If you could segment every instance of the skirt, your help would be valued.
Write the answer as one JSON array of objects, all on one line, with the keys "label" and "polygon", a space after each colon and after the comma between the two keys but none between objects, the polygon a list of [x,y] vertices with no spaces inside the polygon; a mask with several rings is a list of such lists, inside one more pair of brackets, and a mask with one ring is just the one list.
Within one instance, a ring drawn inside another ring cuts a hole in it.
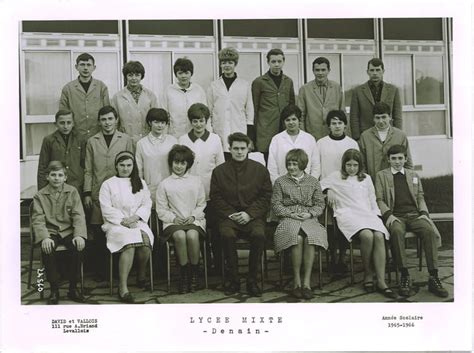
[{"label": "skirt", "polygon": [[172,236],[176,231],[181,230],[187,231],[188,230],[193,230],[197,231],[201,238],[205,237],[205,233],[203,229],[201,227],[197,226],[194,224],[189,224],[185,225],[173,225],[169,226],[165,229],[163,231],[160,236],[159,241],[160,239],[160,244],[165,244]]},{"label": "skirt", "polygon": [[153,249],[152,248],[148,235],[143,231],[141,231],[142,241],[143,242],[137,243],[131,243],[124,246],[118,251],[119,253],[131,248],[136,248],[146,246],[151,249]]}]

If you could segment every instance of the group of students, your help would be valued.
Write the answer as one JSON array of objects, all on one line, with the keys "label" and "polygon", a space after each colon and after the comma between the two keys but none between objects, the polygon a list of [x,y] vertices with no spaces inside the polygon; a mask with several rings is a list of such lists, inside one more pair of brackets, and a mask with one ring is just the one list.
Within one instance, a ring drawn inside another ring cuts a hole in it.
[{"label": "group of students", "polygon": [[[383,81],[383,61],[373,58],[368,64],[369,82],[353,91],[349,126],[339,85],[326,79],[330,69],[329,61],[321,56],[312,63],[315,79],[301,88],[296,106],[292,80],[281,72],[286,57],[280,49],[271,49],[267,56],[269,71],[249,84],[235,73],[239,55],[234,48],[224,48],[218,53],[222,76],[211,84],[206,96],[203,89],[191,81],[194,66],[188,58],[179,58],[173,66],[177,82],[168,86],[160,103],[153,92],[140,85],[146,71],[138,61],[127,62],[123,70],[127,85],[109,101],[107,86],[92,77],[96,62],[90,54],[81,54],[77,59],[78,78],[64,86],[55,120],[57,131],[43,139],[38,168],[38,192],[34,198],[32,220],[37,242],[41,244],[48,281],[51,285],[50,305],[59,302],[59,278],[54,249],[61,243],[69,248],[74,259],[69,274],[69,298],[80,302],[86,299],[76,289],[76,269],[88,238],[93,258],[104,265],[107,252],[119,253],[119,299],[127,304],[135,301],[128,287],[128,277],[135,258],[137,265],[137,287],[147,287],[146,266],[157,236],[160,244],[173,240],[180,272],[179,293],[192,292],[199,288],[200,240],[209,233],[216,266],[223,251],[226,265],[225,293],[229,295],[240,291],[236,238],[244,236],[250,241],[247,293],[252,296],[261,296],[262,290],[257,283],[257,271],[265,244],[267,221],[278,221],[274,236],[275,252],[290,249],[294,279],[292,296],[308,299],[313,297],[310,282],[315,246],[330,248],[332,268],[344,267],[345,239],[329,237],[318,219],[327,204],[333,211],[339,230],[348,241],[359,235],[365,272],[363,286],[366,291],[378,291],[392,299],[398,295],[385,284],[385,239],[390,239],[394,256],[401,273],[399,295],[410,296],[411,282],[407,267],[403,238],[407,230],[419,233],[423,240],[429,273],[429,290],[442,298],[448,295],[437,275],[437,231],[428,214],[419,177],[412,170],[407,138],[402,130],[391,126],[392,114],[401,113],[393,105],[399,105],[398,90]],[[149,226],[148,221],[152,212],[156,214],[161,224]],[[347,129],[360,134],[357,141],[346,135]],[[372,122],[367,122],[368,103],[371,110]],[[401,114],[395,121],[401,127]]]}]

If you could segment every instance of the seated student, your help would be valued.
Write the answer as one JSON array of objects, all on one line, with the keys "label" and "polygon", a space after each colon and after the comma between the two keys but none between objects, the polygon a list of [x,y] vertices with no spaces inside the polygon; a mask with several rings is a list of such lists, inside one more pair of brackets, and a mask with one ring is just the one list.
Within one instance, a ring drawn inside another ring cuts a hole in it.
[{"label": "seated student", "polygon": [[38,191],[47,185],[48,167],[49,163],[54,160],[61,161],[68,172],[68,184],[74,186],[81,194],[83,190],[84,176],[84,164],[86,139],[74,129],[74,114],[68,110],[59,110],[55,116],[55,123],[57,130],[43,139],[39,159],[37,177]]},{"label": "seated student", "polygon": [[164,231],[159,240],[164,242],[172,237],[175,244],[176,252],[180,269],[179,293],[193,292],[199,288],[198,277],[200,246],[200,237],[205,237],[206,222],[204,212],[206,205],[205,192],[200,177],[191,175],[189,171],[194,162],[194,154],[187,146],[175,145],[169,153],[168,162],[172,174],[159,184],[156,199],[157,205],[156,209],[159,218],[163,223]]},{"label": "seated student", "polygon": [[59,276],[55,248],[60,245],[66,246],[70,252],[68,277],[69,281],[69,289],[67,297],[73,301],[84,302],[83,294],[76,291],[77,275],[79,265],[87,236],[85,218],[80,196],[77,189],[65,183],[67,175],[64,165],[59,161],[52,161],[48,164],[47,177],[48,185],[39,190],[33,198],[32,225],[35,233],[35,241],[41,244],[43,260],[47,277],[51,287],[51,292],[47,304],[58,304],[59,298]]},{"label": "seated student", "polygon": [[315,138],[310,134],[300,129],[301,111],[299,107],[293,104],[289,104],[283,109],[280,115],[280,119],[282,124],[286,129],[272,137],[269,148],[268,161],[267,165],[273,185],[277,178],[287,173],[286,164],[286,155],[290,149],[301,148],[307,153],[309,160],[305,172],[318,179],[320,175],[320,159]]},{"label": "seated student", "polygon": [[[321,181],[335,171],[339,171],[341,167],[341,160],[345,151],[352,148],[358,150],[359,148],[357,142],[345,134],[347,126],[347,117],[343,110],[332,110],[327,115],[326,120],[326,124],[329,128],[329,135],[323,137],[316,142],[320,156],[321,166]],[[331,268],[337,273],[343,273],[347,271],[347,266],[345,263],[345,255],[347,247],[347,241],[336,227],[336,232],[330,232],[336,236],[328,236],[331,261]],[[339,257],[336,263],[337,251],[339,248]]]},{"label": "seated student", "polygon": [[[280,252],[291,247],[291,256],[293,268],[294,281],[292,295],[297,298],[311,299],[313,295],[310,284],[315,248],[317,246],[327,249],[328,244],[326,231],[318,221],[318,217],[323,212],[325,203],[319,182],[316,178],[304,172],[308,162],[308,156],[303,149],[291,149],[286,156],[286,165],[288,173],[278,178],[275,183],[273,191],[272,202],[273,211],[280,221],[274,234],[275,252]],[[303,262],[303,284],[300,276],[301,266]]]},{"label": "seated student", "polygon": [[[193,103],[201,103],[206,104],[206,95],[203,89],[199,84],[190,82],[194,71],[194,66],[191,60],[187,58],[178,58],[174,64],[173,69],[176,78],[175,83],[168,86],[163,95],[163,108],[169,112],[170,116],[170,122],[169,133],[177,138],[187,133],[191,127],[187,117],[187,111]],[[207,128],[210,130],[210,123]]]},{"label": "seated student", "polygon": [[99,198],[104,223],[102,227],[107,239],[107,247],[111,253],[119,252],[120,256],[118,265],[119,281],[119,290],[118,295],[121,302],[128,303],[134,303],[134,298],[128,288],[128,276],[134,261],[135,253],[137,258],[138,266],[137,286],[144,289],[147,285],[145,277],[146,273],[146,268],[153,245],[153,234],[147,224],[151,210],[151,197],[145,182],[139,177],[134,155],[128,151],[122,151],[115,156],[115,163],[116,175],[104,181],[100,189]]},{"label": "seated student", "polygon": [[229,271],[228,280],[224,287],[226,296],[240,291],[240,281],[238,275],[238,260],[236,244],[237,237],[247,236],[250,242],[249,269],[247,280],[247,291],[250,296],[261,296],[262,290],[257,283],[257,273],[265,242],[265,218],[269,209],[272,188],[268,170],[260,163],[247,158],[251,139],[245,134],[237,132],[229,135],[228,140],[232,158],[215,168],[211,176],[210,199],[216,218],[216,222]]},{"label": "seated student", "polygon": [[122,70],[125,79],[126,85],[123,89],[116,93],[112,99],[111,104],[117,112],[119,118],[120,130],[126,133],[132,138],[135,144],[140,139],[148,134],[150,130],[149,126],[146,122],[145,117],[150,109],[158,107],[156,95],[149,89],[143,86],[140,82],[144,79],[145,73],[145,67],[138,61],[129,61],[124,66]]},{"label": "seated student", "polygon": [[407,266],[404,237],[407,231],[413,232],[422,238],[423,246],[429,273],[428,290],[439,297],[448,297],[448,292],[443,287],[438,276],[438,253],[437,249],[441,244],[439,233],[429,216],[428,210],[425,201],[421,181],[417,173],[404,167],[407,161],[407,151],[404,145],[392,145],[387,152],[387,157],[390,167],[377,173],[375,188],[377,197],[377,203],[385,223],[391,234],[391,243],[395,258],[401,273],[400,290],[400,296],[410,296],[411,282]]},{"label": "seated student", "polygon": [[105,268],[106,259],[107,254],[105,250],[105,237],[100,227],[103,222],[99,200],[99,191],[103,182],[116,174],[114,161],[118,153],[125,150],[133,152],[133,141],[128,135],[117,130],[118,118],[117,113],[113,107],[109,106],[105,106],[100,109],[98,115],[98,119],[101,131],[89,139],[86,146],[85,170],[84,179],[84,205],[86,210],[90,215],[89,222],[94,243],[90,250],[94,249],[97,253],[92,256],[92,262],[96,262],[93,266],[100,278]]},{"label": "seated student", "polygon": [[[341,169],[332,173],[320,182],[323,190],[328,189],[328,202],[334,211],[338,227],[349,242],[354,236],[359,235],[361,242],[361,253],[364,266],[364,288],[368,293],[376,290],[388,298],[394,298],[398,296],[385,284],[385,270],[386,258],[384,238],[389,238],[389,234],[379,217],[380,213],[375,200],[375,190],[370,176],[362,172],[363,168],[361,153],[355,149],[349,149],[342,155]],[[374,269],[377,282],[373,283]]]},{"label": "seated student", "polygon": [[363,162],[368,174],[375,180],[377,172],[390,166],[386,157],[387,149],[396,144],[403,145],[407,150],[407,159],[405,167],[410,169],[413,167],[409,149],[409,144],[406,134],[401,130],[390,125],[391,117],[390,107],[385,102],[377,102],[374,106],[373,110],[374,118],[374,126],[364,131],[360,136],[359,145],[363,158]]}]

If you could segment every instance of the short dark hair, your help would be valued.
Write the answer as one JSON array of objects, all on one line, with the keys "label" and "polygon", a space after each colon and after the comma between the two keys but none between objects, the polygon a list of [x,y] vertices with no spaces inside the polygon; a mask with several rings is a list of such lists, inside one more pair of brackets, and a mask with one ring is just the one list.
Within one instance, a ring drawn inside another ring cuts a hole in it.
[{"label": "short dark hair", "polygon": [[67,170],[62,162],[57,160],[52,160],[54,161],[50,161],[47,167],[47,170],[48,176],[50,172],[55,171],[63,170],[64,174],[67,175]]},{"label": "short dark hair", "polygon": [[372,64],[372,66],[376,67],[381,66],[384,71],[384,65],[383,61],[379,58],[373,58],[369,60],[367,65],[367,69],[369,69],[369,65]]},{"label": "short dark hair", "polygon": [[273,48],[266,54],[267,62],[269,62],[271,55],[281,55],[283,56],[283,60],[285,60],[285,56],[283,51],[281,49],[277,48]]},{"label": "short dark hair", "polygon": [[384,102],[376,102],[373,108],[373,115],[375,115],[386,114],[391,115],[391,109],[389,105]]},{"label": "short dark hair", "polygon": [[177,72],[180,71],[185,72],[190,71],[193,76],[194,66],[191,60],[185,57],[182,58],[178,58],[175,62],[173,66],[173,70],[175,75],[177,75]]},{"label": "short dark hair", "polygon": [[92,61],[95,66],[95,60],[93,56],[91,54],[87,53],[81,53],[76,59],[76,64],[79,64],[80,61],[87,61],[92,60]]},{"label": "short dark hair", "polygon": [[228,136],[228,142],[230,147],[232,146],[233,142],[244,142],[248,145],[246,146],[250,146],[251,142],[251,140],[247,135],[240,132],[236,132],[231,134]]},{"label": "short dark hair", "polygon": [[315,64],[324,64],[324,62],[327,66],[328,70],[330,70],[330,63],[328,59],[324,57],[318,57],[313,61],[312,65],[313,71],[314,69]]},{"label": "short dark hair", "polygon": [[101,118],[99,117],[107,114],[111,112],[113,113],[116,119],[118,119],[118,114],[114,107],[108,105],[101,108],[98,113],[98,120]]},{"label": "short dark hair", "polygon": [[168,113],[165,109],[159,108],[151,108],[148,112],[146,116],[146,120],[147,124],[151,127],[152,122],[155,121],[161,121],[167,123],[165,124],[169,124],[170,120],[169,114]]},{"label": "short dark hair", "polygon": [[288,167],[288,163],[291,161],[296,161],[298,164],[298,168],[303,171],[305,170],[308,164],[309,159],[307,153],[302,149],[296,148],[298,149],[291,149],[286,155],[285,162],[285,166]]},{"label": "short dark hair", "polygon": [[173,161],[181,162],[183,161],[187,162],[186,171],[187,171],[191,168],[193,164],[195,159],[195,155],[193,151],[188,147],[184,145],[175,144],[170,151],[168,155],[168,164],[170,172],[171,174],[172,172],[172,167]]},{"label": "short dark hair", "polygon": [[283,108],[283,109],[280,114],[280,118],[281,122],[284,122],[284,120],[292,115],[294,115],[299,119],[297,120],[301,120],[302,112],[300,108],[296,105],[294,104],[290,104]]},{"label": "short dark hair", "polygon": [[117,172],[117,165],[121,162],[129,159],[132,160],[133,166],[131,174],[129,176],[132,188],[132,194],[134,194],[138,192],[143,189],[143,185],[142,181],[139,176],[138,169],[133,153],[132,153],[128,151],[122,151],[117,154],[115,160],[115,168]]},{"label": "short dark hair", "polygon": [[145,69],[143,65],[138,61],[128,61],[124,66],[122,70],[122,72],[125,78],[128,74],[132,73],[136,73],[141,75],[142,80],[145,76]]},{"label": "short dark hair", "polygon": [[390,158],[390,156],[396,154],[403,153],[406,158],[407,156],[407,149],[405,146],[398,144],[394,145],[393,145],[388,149],[387,153],[387,157]]},{"label": "short dark hair", "polygon": [[72,115],[74,121],[74,113],[72,111],[65,109],[61,110],[59,110],[55,115],[55,122],[57,122],[59,118],[59,117],[67,115]]},{"label": "short dark hair", "polygon": [[190,106],[190,107],[187,112],[188,119],[191,123],[193,119],[196,119],[205,118],[206,122],[207,122],[210,116],[210,112],[208,108],[205,104],[199,103],[195,103]]},{"label": "short dark hair", "polygon": [[355,160],[359,165],[359,167],[357,175],[357,180],[360,181],[364,180],[366,176],[363,172],[364,167],[363,166],[363,160],[362,155],[360,151],[356,149],[349,149],[344,152],[344,153],[341,160],[341,175],[343,180],[347,179],[349,175],[346,171],[345,166],[347,162],[351,160]]},{"label": "short dark hair", "polygon": [[344,122],[345,125],[347,125],[347,117],[344,111],[342,110],[332,110],[327,114],[326,118],[326,122],[327,126],[329,126],[333,118],[337,118],[341,121]]}]

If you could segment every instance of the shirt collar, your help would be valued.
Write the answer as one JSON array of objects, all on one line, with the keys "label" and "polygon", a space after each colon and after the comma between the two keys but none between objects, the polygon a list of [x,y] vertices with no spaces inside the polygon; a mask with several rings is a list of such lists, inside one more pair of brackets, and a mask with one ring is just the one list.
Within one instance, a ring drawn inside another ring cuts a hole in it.
[{"label": "shirt collar", "polygon": [[62,187],[59,191],[54,190],[49,184],[43,189],[43,194],[47,194],[54,195],[58,193],[62,193],[66,191],[67,191],[64,183]]},{"label": "shirt collar", "polygon": [[328,81],[329,81],[327,78],[325,82],[320,84],[315,80],[315,82],[316,86],[321,87],[328,87]]},{"label": "shirt collar", "polygon": [[405,170],[403,166],[402,169],[399,171],[395,170],[392,166],[391,168],[391,171],[393,175],[394,175],[400,172],[401,174],[405,175]]},{"label": "shirt collar", "polygon": [[165,134],[163,134],[159,137],[155,137],[151,132],[148,135],[149,139],[152,144],[155,144],[164,140],[165,138]]},{"label": "shirt collar", "polygon": [[210,132],[206,129],[204,133],[201,137],[197,137],[192,130],[188,133],[188,136],[193,143],[198,139],[200,139],[206,142],[210,135]]},{"label": "shirt collar", "polygon": [[179,179],[188,178],[190,174],[189,172],[190,170],[188,169],[183,176],[177,176],[176,174],[172,173],[171,174],[171,178],[175,179]]},{"label": "shirt collar", "polygon": [[376,86],[370,79],[368,82],[369,87],[374,88],[382,88],[384,83],[383,79],[382,82],[381,80],[378,86]]}]

